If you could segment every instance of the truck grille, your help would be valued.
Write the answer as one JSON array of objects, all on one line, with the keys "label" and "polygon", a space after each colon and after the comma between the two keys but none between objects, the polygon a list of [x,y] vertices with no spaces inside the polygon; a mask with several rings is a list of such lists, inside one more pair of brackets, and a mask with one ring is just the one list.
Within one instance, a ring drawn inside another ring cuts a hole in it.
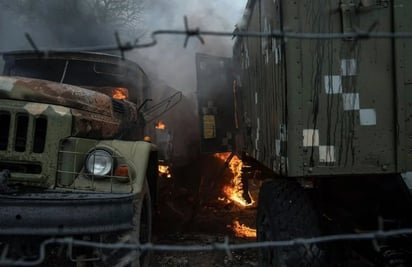
[{"label": "truck grille", "polygon": [[71,134],[72,120],[71,110],[65,107],[39,103],[5,99],[0,99],[0,171],[7,169],[11,172],[10,183],[17,183],[32,186],[47,188],[53,187],[55,183],[57,167],[57,154],[60,141]]},{"label": "truck grille", "polygon": [[10,122],[10,114],[7,112],[0,112],[0,126],[1,124],[0,131],[0,150],[6,150],[7,148],[9,136]]},{"label": "truck grille", "polygon": [[0,150],[5,151],[24,152],[43,153],[45,147],[47,128],[47,118],[43,117],[37,117],[31,116],[27,113],[20,112],[15,114],[12,114],[6,111],[0,111]]},{"label": "truck grille", "polygon": [[0,162],[0,170],[2,170],[6,169],[12,172],[24,173],[31,174],[40,174],[42,171],[42,167],[40,163],[33,163],[17,162],[19,163],[11,162]]}]

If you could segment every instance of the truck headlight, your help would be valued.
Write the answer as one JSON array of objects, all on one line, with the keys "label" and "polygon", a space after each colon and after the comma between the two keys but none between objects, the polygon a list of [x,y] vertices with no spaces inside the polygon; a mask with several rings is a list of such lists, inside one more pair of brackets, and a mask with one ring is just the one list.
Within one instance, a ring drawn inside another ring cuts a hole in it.
[{"label": "truck headlight", "polygon": [[111,154],[107,151],[102,149],[96,149],[92,151],[91,151],[87,157],[86,159],[85,166],[88,173],[98,176],[104,176],[108,174],[109,174],[112,169],[113,165],[113,158]]}]

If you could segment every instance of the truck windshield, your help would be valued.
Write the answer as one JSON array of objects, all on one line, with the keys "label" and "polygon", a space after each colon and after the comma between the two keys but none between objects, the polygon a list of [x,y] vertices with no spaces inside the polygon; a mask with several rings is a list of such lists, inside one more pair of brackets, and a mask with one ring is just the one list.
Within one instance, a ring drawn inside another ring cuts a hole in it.
[{"label": "truck windshield", "polygon": [[55,82],[79,86],[104,93],[114,98],[121,99],[127,99],[134,102],[140,98],[139,93],[144,85],[144,81],[141,80],[143,76],[141,71],[131,63],[132,67],[125,61],[113,56],[105,56],[97,54],[84,54],[78,53],[74,56],[70,55],[36,56],[35,54],[21,55],[5,55],[5,63],[4,74],[10,76],[19,76],[47,80]]}]

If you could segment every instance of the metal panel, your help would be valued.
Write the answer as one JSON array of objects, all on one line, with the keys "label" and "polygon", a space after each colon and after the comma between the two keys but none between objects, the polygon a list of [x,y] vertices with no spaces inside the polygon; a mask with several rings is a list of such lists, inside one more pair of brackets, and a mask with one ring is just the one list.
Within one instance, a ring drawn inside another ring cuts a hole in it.
[{"label": "metal panel", "polygon": [[[412,169],[412,39],[394,39],[395,48],[396,82],[396,99],[395,104],[397,108],[397,121],[396,121],[398,136],[397,143],[397,157],[398,161],[397,168],[397,172],[410,172]],[[394,31],[403,32],[412,32],[412,16],[410,11],[412,10],[412,2],[407,0],[396,0],[393,8],[394,16]]]},{"label": "metal panel", "polygon": [[[289,175],[293,176],[310,175],[351,174],[395,172],[395,157],[395,132],[394,125],[392,47],[390,39],[373,39],[361,41],[341,39],[339,40],[292,40],[287,43],[286,52],[288,83],[288,139],[289,168]],[[323,1],[304,1],[299,4],[288,2],[284,9],[286,21],[289,31],[319,33],[350,31],[349,26],[363,30],[370,29],[375,24],[373,31],[386,32],[391,31],[391,8],[378,5],[368,8],[357,6],[342,6],[346,2],[335,0],[325,5]],[[347,8],[356,9],[348,15]],[[310,144],[305,144],[304,139],[311,140]],[[299,160],[303,151],[303,163]],[[302,164],[302,169],[295,164]]]},{"label": "metal panel", "polygon": [[[351,39],[315,40],[289,39],[283,44],[281,39],[273,40],[254,38],[244,38],[242,82],[244,119],[243,126],[250,129],[244,139],[244,147],[249,154],[277,172],[290,176],[363,174],[396,172],[396,138],[393,50],[393,42],[389,39],[355,40]],[[292,32],[323,33],[336,32],[349,32],[358,29],[366,31],[385,32],[392,32],[392,3],[385,1],[372,2],[368,5],[355,4],[351,1],[334,0],[325,2],[320,0],[290,1],[262,1],[251,2],[247,30],[252,31],[266,31],[287,29]],[[281,166],[288,169],[282,171]]]},{"label": "metal panel", "polygon": [[118,194],[80,193],[54,192],[49,191],[40,193],[27,193],[23,195],[0,194],[0,215],[2,219],[0,222],[0,235],[55,235],[88,234],[124,230],[131,228],[131,219],[133,215],[133,206],[134,195],[130,194]]},{"label": "metal panel", "polygon": [[196,54],[198,106],[200,119],[201,135],[201,151],[205,153],[211,153],[229,151],[234,150],[235,136],[235,128],[234,89],[231,58],[218,57],[201,54]]},{"label": "metal panel", "polygon": [[[259,68],[261,64],[261,50],[260,39],[254,38],[244,38],[244,48],[245,52],[244,59],[247,63],[243,68],[244,77],[242,93],[242,98],[243,108],[242,112],[243,116],[242,121],[243,125],[247,128],[246,133],[244,137],[245,149],[250,155],[259,160],[262,160],[263,143],[261,137],[261,123],[265,123],[260,118],[262,98],[261,90],[262,86],[262,73]],[[260,31],[260,1],[254,1],[250,7],[251,14],[247,31]]]}]

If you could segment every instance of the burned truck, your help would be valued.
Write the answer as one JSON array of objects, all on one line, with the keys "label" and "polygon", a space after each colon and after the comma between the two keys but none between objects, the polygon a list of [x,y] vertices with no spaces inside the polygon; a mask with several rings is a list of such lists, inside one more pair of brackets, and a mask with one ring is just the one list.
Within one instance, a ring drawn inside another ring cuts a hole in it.
[{"label": "burned truck", "polygon": [[[264,181],[259,193],[257,223],[257,240],[262,241],[286,240],[319,236],[324,234],[365,233],[382,230],[409,228],[412,222],[411,182],[412,160],[412,38],[396,38],[412,31],[412,2],[404,0],[386,1],[350,0],[316,1],[248,0],[243,23],[234,31],[246,34],[236,39],[232,64],[227,59],[198,55],[197,60],[199,100],[204,148],[230,149],[241,155],[244,163],[243,175]],[[339,260],[333,255],[335,245],[339,247],[337,255],[343,256],[349,243],[348,251],[364,256],[383,266],[395,263],[409,266],[411,258],[410,238],[399,238],[386,240],[342,242],[331,245],[314,243],[290,247],[260,249],[260,266],[329,266],[328,259]],[[231,66],[232,84],[221,77],[226,66]],[[267,33],[260,37],[255,32]],[[210,81],[215,81],[209,88]]]},{"label": "burned truck", "polygon": [[[137,64],[113,55],[82,52],[17,52],[4,54],[4,72],[0,79],[0,183],[0,246],[8,251],[2,259],[21,259],[42,261],[38,246],[45,238],[70,236],[78,239],[99,242],[116,242],[145,243],[150,241],[151,233],[152,208],[156,192],[157,166],[156,146],[144,139],[145,112],[150,83],[144,72]],[[94,249],[88,253],[70,248],[70,260],[76,262],[95,262],[100,266],[112,266],[121,261],[131,261],[133,266],[147,266],[149,253],[136,254],[134,259],[127,250],[128,259],[109,251]]]}]

